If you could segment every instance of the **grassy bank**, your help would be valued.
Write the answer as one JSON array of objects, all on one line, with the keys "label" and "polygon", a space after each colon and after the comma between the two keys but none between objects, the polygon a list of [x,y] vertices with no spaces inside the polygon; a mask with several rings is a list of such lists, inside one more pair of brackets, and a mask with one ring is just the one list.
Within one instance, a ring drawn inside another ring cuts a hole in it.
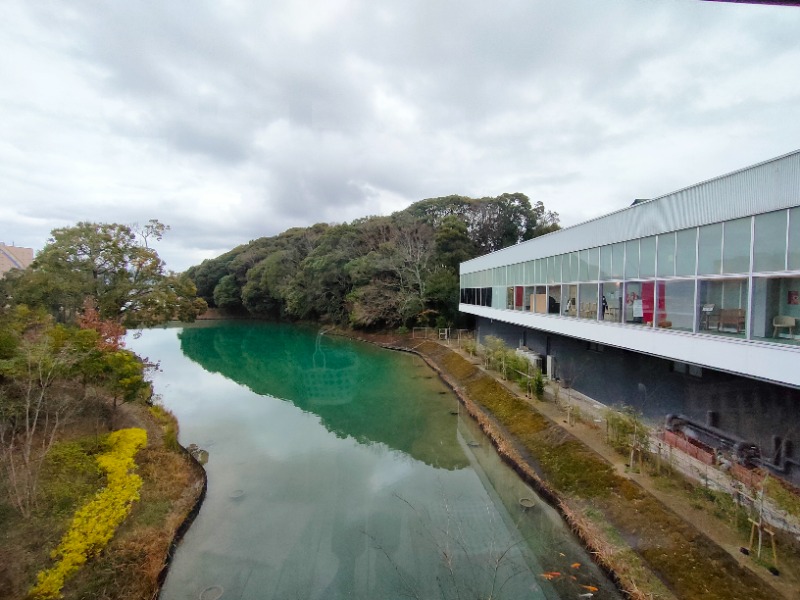
[{"label": "grassy bank", "polygon": [[600,562],[615,574],[621,587],[633,598],[688,598],[700,600],[768,600],[778,596],[775,590],[750,571],[742,567],[727,553],[632,481],[617,474],[610,465],[567,432],[530,408],[526,402],[459,354],[434,342],[426,342],[416,347],[460,394],[464,402],[504,455],[522,475],[551,498]]}]

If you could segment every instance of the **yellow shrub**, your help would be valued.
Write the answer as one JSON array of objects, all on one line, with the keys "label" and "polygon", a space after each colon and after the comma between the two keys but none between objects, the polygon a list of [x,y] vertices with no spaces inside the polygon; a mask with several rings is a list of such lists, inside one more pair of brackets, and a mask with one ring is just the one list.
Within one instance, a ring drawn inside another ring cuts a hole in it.
[{"label": "yellow shrub", "polygon": [[37,582],[30,592],[30,596],[37,599],[58,599],[65,580],[82,566],[87,560],[100,552],[110,541],[117,527],[126,517],[133,502],[139,498],[138,492],[142,484],[141,478],[132,472],[135,468],[134,456],[146,443],[147,438],[145,430],[134,428],[112,432],[107,439],[109,451],[97,457],[98,466],[107,474],[107,486],[99,491],[92,500],[77,511],[68,530],[51,556],[59,561],[54,567],[40,572],[37,577]]}]

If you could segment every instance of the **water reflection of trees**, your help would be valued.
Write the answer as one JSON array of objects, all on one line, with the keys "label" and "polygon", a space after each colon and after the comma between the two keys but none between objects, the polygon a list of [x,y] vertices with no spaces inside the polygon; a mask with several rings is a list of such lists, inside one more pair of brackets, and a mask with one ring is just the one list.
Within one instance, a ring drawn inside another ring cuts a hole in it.
[{"label": "water reflection of trees", "polygon": [[323,425],[337,436],[354,438],[362,443],[382,443],[433,466],[451,469],[464,467],[468,464],[456,441],[456,422],[445,400],[418,375],[409,375],[409,369],[398,368],[399,357],[386,352],[362,352],[347,340],[318,335],[315,330],[270,323],[237,324],[185,328],[179,335],[183,353],[208,371],[218,373],[260,394],[284,399],[304,410],[318,415]]}]

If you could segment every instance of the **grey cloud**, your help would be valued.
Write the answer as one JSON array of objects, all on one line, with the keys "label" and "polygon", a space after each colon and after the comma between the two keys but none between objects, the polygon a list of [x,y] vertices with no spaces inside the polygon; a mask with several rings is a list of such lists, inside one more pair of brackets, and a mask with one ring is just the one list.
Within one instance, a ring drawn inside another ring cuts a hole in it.
[{"label": "grey cloud", "polygon": [[128,222],[156,217],[173,225],[172,268],[185,268],[187,257],[319,221],[342,221],[383,210],[396,210],[422,198],[454,193],[477,195],[521,191],[559,212],[566,223],[627,205],[632,197],[659,194],[790,150],[800,135],[800,88],[786,78],[800,66],[795,39],[800,21],[798,10],[710,3],[577,0],[569,3],[513,0],[499,7],[479,2],[287,2],[97,3],[91,6],[16,1],[0,26],[0,52],[0,76],[14,74],[14,91],[0,90],[0,203],[22,201],[17,228],[89,218]]}]

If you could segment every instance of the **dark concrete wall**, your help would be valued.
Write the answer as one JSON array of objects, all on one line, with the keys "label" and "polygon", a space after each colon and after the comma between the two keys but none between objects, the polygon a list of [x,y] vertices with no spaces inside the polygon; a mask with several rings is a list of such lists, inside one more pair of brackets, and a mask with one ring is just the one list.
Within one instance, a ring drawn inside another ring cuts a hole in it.
[{"label": "dark concrete wall", "polygon": [[[487,335],[499,336],[511,347],[517,347],[521,339],[531,349],[543,355],[555,356],[556,377],[568,381],[575,390],[609,406],[630,406],[642,414],[651,425],[662,426],[667,414],[683,414],[700,423],[706,423],[710,412],[715,420],[715,426],[731,434],[757,444],[765,457],[774,457],[775,437],[784,445],[784,457],[800,462],[800,390],[793,389],[708,369],[701,369],[695,374],[676,371],[676,362],[607,346],[593,349],[587,341],[523,328],[498,321],[481,318],[477,323],[480,339]],[[800,467],[795,467],[790,479],[800,481]]]}]

